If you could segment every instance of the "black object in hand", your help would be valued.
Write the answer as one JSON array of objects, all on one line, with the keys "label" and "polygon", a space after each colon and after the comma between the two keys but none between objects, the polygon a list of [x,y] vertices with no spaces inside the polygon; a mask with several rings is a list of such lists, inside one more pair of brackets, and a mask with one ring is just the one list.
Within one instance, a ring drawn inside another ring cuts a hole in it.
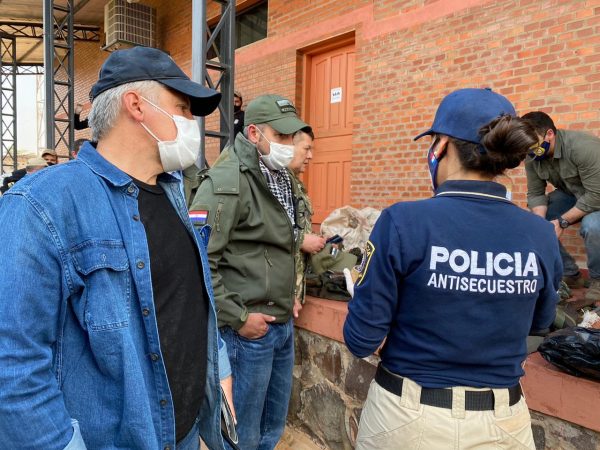
[{"label": "black object in hand", "polygon": [[326,240],[326,244],[332,243],[333,244],[338,244],[342,242],[343,242],[343,238],[337,234],[331,237]]}]

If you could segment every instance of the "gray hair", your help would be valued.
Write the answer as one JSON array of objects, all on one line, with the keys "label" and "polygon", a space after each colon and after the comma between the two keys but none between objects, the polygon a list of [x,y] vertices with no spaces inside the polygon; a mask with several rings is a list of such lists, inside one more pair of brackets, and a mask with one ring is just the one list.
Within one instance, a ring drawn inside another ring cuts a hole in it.
[{"label": "gray hair", "polygon": [[157,103],[159,88],[163,86],[156,81],[147,80],[123,84],[107,90],[98,95],[93,101],[91,110],[88,116],[88,122],[92,132],[92,140],[96,142],[106,136],[114,126],[121,112],[122,106],[122,98],[125,93],[131,91],[135,91],[143,95],[151,101]]}]

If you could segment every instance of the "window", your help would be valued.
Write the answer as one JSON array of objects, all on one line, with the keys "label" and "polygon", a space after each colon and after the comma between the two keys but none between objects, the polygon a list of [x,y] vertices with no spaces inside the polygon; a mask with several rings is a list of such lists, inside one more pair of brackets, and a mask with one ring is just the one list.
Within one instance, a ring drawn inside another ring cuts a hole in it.
[{"label": "window", "polygon": [[[237,13],[235,23],[235,49],[245,46],[267,37],[268,7],[268,1],[262,1],[249,8]],[[212,59],[217,57],[217,53],[220,48],[220,41],[218,36],[213,46],[208,53],[208,59]],[[211,35],[217,24],[210,27]]]}]

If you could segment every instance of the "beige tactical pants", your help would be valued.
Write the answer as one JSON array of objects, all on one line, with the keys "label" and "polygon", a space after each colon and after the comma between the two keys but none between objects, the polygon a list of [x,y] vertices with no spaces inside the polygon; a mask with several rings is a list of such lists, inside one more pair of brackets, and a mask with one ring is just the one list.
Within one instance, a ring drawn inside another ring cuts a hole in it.
[{"label": "beige tactical pants", "polygon": [[511,449],[535,449],[531,427],[530,415],[524,398],[510,408],[507,389],[494,389],[495,410],[485,411],[466,411],[464,407],[465,390],[477,390],[479,389],[458,387],[453,388],[453,409],[446,409],[420,404],[421,387],[411,380],[404,378],[402,393],[400,397],[385,390],[374,381],[371,384],[361,417],[357,440],[356,450],[412,450]]}]

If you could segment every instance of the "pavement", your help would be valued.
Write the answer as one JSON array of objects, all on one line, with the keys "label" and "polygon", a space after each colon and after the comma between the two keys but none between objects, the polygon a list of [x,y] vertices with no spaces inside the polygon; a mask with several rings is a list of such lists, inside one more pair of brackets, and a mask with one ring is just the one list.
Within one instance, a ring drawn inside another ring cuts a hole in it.
[{"label": "pavement", "polygon": [[285,431],[279,443],[275,448],[275,450],[326,450],[326,448],[319,445],[314,442],[304,433],[292,427],[287,426]]}]

